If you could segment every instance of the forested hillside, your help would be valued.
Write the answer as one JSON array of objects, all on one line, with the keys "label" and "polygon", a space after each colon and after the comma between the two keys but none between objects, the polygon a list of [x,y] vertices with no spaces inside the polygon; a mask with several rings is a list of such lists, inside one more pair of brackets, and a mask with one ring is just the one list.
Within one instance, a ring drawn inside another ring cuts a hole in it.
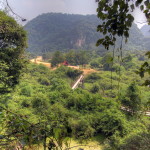
[{"label": "forested hillside", "polygon": [[[97,24],[95,16],[66,15],[60,14],[46,14],[51,17],[45,19],[45,15],[41,15],[36,19],[44,18],[39,24],[35,24],[30,28],[34,36],[29,35],[29,42],[36,41],[35,45],[37,49],[31,52],[42,52],[46,49],[52,51],[59,47],[61,51],[74,48],[74,50],[63,52],[57,51],[53,53],[51,57],[45,56],[46,64],[50,61],[49,66],[38,65],[37,59],[28,60],[27,55],[25,51],[26,47],[26,33],[15,20],[3,12],[0,12],[0,36],[0,93],[0,149],[3,150],[57,150],[89,150],[93,149],[98,150],[150,150],[150,98],[149,85],[150,74],[149,70],[150,58],[149,53],[144,55],[145,51],[125,51],[123,56],[117,53],[121,48],[114,54],[110,51],[102,55],[101,52],[90,49],[90,46],[94,45],[96,38],[92,33],[96,34],[94,23]],[[143,37],[140,31],[134,24],[130,32],[132,35],[129,41],[129,45],[125,45],[125,48],[139,49],[143,47],[142,42]],[[80,50],[75,50],[80,48],[89,49],[92,51]],[[75,84],[82,77],[77,87],[73,88]],[[94,148],[90,141],[94,142],[98,148]],[[89,72],[85,72],[85,69],[90,70]],[[118,39],[119,44],[122,39]],[[85,148],[88,144],[89,149]],[[48,49],[50,45],[52,49]]]},{"label": "forested hillside", "polygon": [[[105,51],[104,48],[100,47],[97,48],[95,45],[97,40],[102,37],[102,34],[97,33],[97,25],[101,24],[99,19],[98,19],[96,15],[89,15],[85,16],[81,15],[73,15],[57,13],[46,13],[48,14],[43,14],[37,17],[29,22],[25,25],[25,30],[27,30],[29,39],[28,38],[29,44],[28,50],[29,52],[38,53],[49,52],[58,50],[63,51],[69,50],[72,49],[79,49],[90,50],[101,49],[101,51]],[[127,44],[122,44],[124,45],[124,49],[131,50],[136,49],[140,50],[147,49],[144,47],[146,47],[143,39],[144,37],[141,32],[134,23],[133,26],[130,31],[130,37]],[[118,39],[117,44],[118,45],[120,45],[121,39]]]},{"label": "forested hillside", "polygon": [[[75,140],[79,142],[75,146],[79,149],[83,145],[87,145],[91,139],[98,142],[97,146],[101,145],[105,148],[110,148],[107,150],[121,150],[122,146],[126,150],[132,150],[132,146],[138,148],[138,146],[132,142],[128,142],[133,139],[137,142],[144,143],[140,145],[142,149],[149,150],[148,140],[149,134],[149,117],[145,115],[145,111],[149,111],[149,102],[150,98],[149,87],[145,87],[141,86],[145,79],[141,80],[139,76],[135,74],[135,70],[144,62],[140,60],[142,55],[137,56],[134,54],[130,55],[125,58],[125,62],[120,69],[120,76],[118,73],[119,69],[119,65],[116,61],[111,74],[110,69],[111,62],[109,62],[110,55],[108,54],[104,57],[93,58],[88,66],[96,70],[96,72],[85,76],[83,81],[77,89],[73,90],[71,88],[72,83],[83,73],[79,70],[75,70],[65,66],[58,67],[56,70],[51,70],[42,65],[32,64],[27,64],[27,69],[21,78],[19,83],[11,94],[7,94],[1,98],[1,102],[9,111],[6,112],[8,118],[1,123],[1,127],[5,124],[5,128],[1,128],[1,136],[0,143],[7,143],[4,146],[0,144],[0,148],[14,149],[19,142],[20,141],[25,150],[31,149],[36,150],[42,147],[45,143],[47,148],[49,143],[55,150],[59,148],[63,150],[71,149],[69,143]],[[7,134],[11,140],[12,139],[17,138],[16,144],[7,140]],[[58,145],[55,149],[55,144]],[[94,149],[98,150],[102,149]]]}]

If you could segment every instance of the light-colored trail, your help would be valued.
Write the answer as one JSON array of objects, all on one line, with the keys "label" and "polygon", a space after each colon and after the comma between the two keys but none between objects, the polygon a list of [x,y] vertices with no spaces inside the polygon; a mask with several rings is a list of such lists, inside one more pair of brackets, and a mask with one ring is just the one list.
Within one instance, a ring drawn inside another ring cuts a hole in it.
[{"label": "light-colored trail", "polygon": [[72,87],[73,90],[77,88],[79,84],[82,80],[84,76],[82,74],[77,81],[76,81]]},{"label": "light-colored trail", "polygon": [[[123,110],[127,112],[131,112],[131,110],[123,106],[122,105],[121,110]],[[150,118],[150,111],[146,111],[145,114],[145,116],[149,116]],[[141,114],[144,112],[140,111],[138,112]]]}]

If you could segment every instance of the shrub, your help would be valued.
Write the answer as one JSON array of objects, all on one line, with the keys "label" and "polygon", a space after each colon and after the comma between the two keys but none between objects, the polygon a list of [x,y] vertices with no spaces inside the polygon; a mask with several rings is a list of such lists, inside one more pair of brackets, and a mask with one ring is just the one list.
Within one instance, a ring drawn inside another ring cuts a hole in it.
[{"label": "shrub", "polygon": [[20,94],[28,97],[31,96],[33,90],[31,86],[29,85],[27,85],[23,87],[22,86]]},{"label": "shrub", "polygon": [[85,78],[85,82],[93,83],[94,82],[102,78],[96,73],[93,73],[89,75]]},{"label": "shrub", "polygon": [[39,83],[43,85],[48,85],[46,86],[50,85],[50,80],[45,77],[40,77],[38,80]]}]

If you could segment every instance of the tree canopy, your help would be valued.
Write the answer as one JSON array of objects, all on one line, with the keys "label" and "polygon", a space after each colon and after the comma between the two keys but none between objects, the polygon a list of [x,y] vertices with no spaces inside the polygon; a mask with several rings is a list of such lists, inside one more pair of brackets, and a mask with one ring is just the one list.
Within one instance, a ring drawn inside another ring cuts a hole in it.
[{"label": "tree canopy", "polygon": [[26,33],[21,26],[17,24],[15,20],[4,13],[5,12],[0,11],[0,93],[6,92],[7,91],[18,83],[20,74],[25,62],[24,56],[25,57],[24,53],[24,49],[25,49],[27,45],[26,42]]}]

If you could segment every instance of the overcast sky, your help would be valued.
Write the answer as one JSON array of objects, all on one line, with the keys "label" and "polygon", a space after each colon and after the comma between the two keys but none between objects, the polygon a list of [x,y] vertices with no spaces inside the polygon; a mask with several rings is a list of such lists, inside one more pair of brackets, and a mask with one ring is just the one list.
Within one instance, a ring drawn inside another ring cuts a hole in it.
[{"label": "overcast sky", "polygon": [[96,14],[96,9],[97,5],[95,2],[95,0],[8,0],[10,4],[14,11],[18,13],[29,20],[35,17],[40,14],[48,12],[60,12],[74,14]]},{"label": "overcast sky", "polygon": [[[96,14],[97,2],[96,4],[95,0],[8,0],[9,3],[12,8],[16,13],[25,18],[29,21],[30,20],[34,18],[40,14],[50,12],[59,12],[73,14],[84,14],[82,15],[91,14]],[[141,14],[139,10],[136,10],[135,15],[135,22],[144,22],[145,20],[144,15]],[[139,26],[142,26],[142,24],[139,24]]]}]

